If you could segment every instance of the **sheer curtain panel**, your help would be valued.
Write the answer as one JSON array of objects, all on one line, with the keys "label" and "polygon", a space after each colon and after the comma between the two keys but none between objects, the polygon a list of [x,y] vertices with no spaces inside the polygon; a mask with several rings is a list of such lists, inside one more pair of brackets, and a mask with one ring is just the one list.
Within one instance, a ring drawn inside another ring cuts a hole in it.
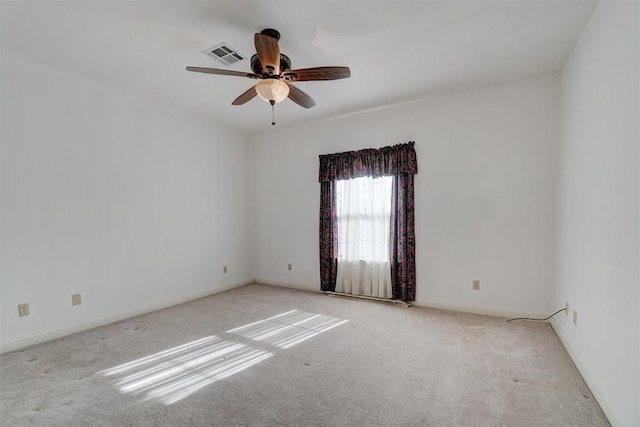
[{"label": "sheer curtain panel", "polygon": [[336,284],[337,292],[388,298],[392,298],[390,256],[390,235],[391,213],[392,177],[387,176],[378,178],[365,177],[337,181],[336,196],[338,231],[338,260]]}]

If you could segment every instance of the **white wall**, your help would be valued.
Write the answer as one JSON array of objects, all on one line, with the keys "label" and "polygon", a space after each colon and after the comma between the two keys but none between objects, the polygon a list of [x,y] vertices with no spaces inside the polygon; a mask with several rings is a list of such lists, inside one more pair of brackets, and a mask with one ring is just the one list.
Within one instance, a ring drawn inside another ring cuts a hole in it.
[{"label": "white wall", "polygon": [[[601,1],[592,15],[562,72],[559,170],[558,179],[557,253],[557,274],[553,294],[554,306],[563,306],[568,300],[571,314],[554,318],[554,327],[612,423],[616,425],[640,425],[639,322],[639,227],[639,135],[638,3]],[[573,309],[578,311],[577,327],[572,322]]]},{"label": "white wall", "polygon": [[[4,351],[52,337],[215,292],[251,280],[249,221],[248,143],[245,136],[140,99],[30,61],[10,52],[2,51],[2,225],[1,344]],[[29,302],[31,315],[18,318],[17,304]],[[81,292],[83,304],[72,308],[70,295]],[[230,273],[222,275],[222,265],[227,265]]]},{"label": "white wall", "polygon": [[[259,281],[319,290],[318,231],[319,186],[317,155],[415,141],[419,168],[416,178],[417,304],[491,313],[544,314],[550,310],[555,156],[557,137],[557,111],[558,75],[552,74],[492,87],[440,96],[402,106],[295,128],[274,129],[254,137],[252,149],[252,205],[255,251],[255,277]],[[472,291],[473,279],[481,280],[481,291]],[[293,271],[286,270],[288,262],[293,263]]]}]

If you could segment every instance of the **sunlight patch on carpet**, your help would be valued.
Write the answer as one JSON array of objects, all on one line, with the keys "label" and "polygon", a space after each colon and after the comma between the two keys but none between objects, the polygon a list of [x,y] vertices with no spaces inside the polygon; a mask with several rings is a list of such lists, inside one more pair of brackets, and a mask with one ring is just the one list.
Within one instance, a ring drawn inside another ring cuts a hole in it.
[{"label": "sunlight patch on carpet", "polygon": [[299,343],[347,322],[349,320],[344,320],[318,314],[304,312],[296,310],[293,310],[270,318],[227,331],[227,333],[234,334],[249,339],[269,344],[284,349],[290,348]]},{"label": "sunlight patch on carpet", "polygon": [[274,350],[290,348],[319,334],[341,325],[349,321],[318,314],[293,310],[239,327],[225,332],[232,337],[210,336],[178,346],[101,371],[99,374],[112,379],[114,385],[121,393],[144,396],[144,400],[153,400],[169,405],[186,397],[206,386],[244,370],[273,356],[273,352],[252,347],[244,341],[249,340],[273,346]]},{"label": "sunlight patch on carpet", "polygon": [[144,395],[146,400],[152,399],[168,405],[176,402],[206,386],[250,367],[272,356],[273,353],[255,349],[243,344],[223,339],[216,336],[211,336],[118,366],[101,372],[105,377],[115,377],[114,386],[124,394]]}]

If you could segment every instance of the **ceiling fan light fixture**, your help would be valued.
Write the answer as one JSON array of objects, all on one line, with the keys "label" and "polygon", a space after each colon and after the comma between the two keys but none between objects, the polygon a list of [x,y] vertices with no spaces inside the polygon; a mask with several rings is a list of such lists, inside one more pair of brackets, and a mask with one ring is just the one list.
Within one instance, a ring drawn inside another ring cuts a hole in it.
[{"label": "ceiling fan light fixture", "polygon": [[281,102],[289,96],[290,89],[288,85],[282,81],[275,79],[262,79],[255,85],[255,89],[259,97],[265,101],[272,104]]}]

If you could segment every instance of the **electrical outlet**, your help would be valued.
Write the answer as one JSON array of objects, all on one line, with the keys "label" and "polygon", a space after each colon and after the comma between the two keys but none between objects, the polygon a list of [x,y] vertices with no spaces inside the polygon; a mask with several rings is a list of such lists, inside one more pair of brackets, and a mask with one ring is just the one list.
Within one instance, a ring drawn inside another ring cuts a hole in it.
[{"label": "electrical outlet", "polygon": [[72,297],[72,304],[73,306],[80,305],[81,303],[81,294],[73,294]]},{"label": "electrical outlet", "polygon": [[20,317],[26,316],[30,314],[29,308],[29,304],[27,303],[23,303],[25,304],[19,304],[18,307],[18,313]]},{"label": "electrical outlet", "polygon": [[565,315],[568,315],[569,313],[569,304],[567,301],[565,304]]},{"label": "electrical outlet", "polygon": [[227,274],[228,270],[227,266],[225,266],[227,265],[223,266],[223,274]]},{"label": "electrical outlet", "polygon": [[473,280],[473,284],[472,286],[473,290],[480,290],[480,281],[478,280]]},{"label": "electrical outlet", "polygon": [[576,310],[574,310],[573,313],[573,321],[574,325],[578,326],[577,325],[577,317],[578,315]]},{"label": "electrical outlet", "polygon": [[292,271],[292,263],[288,263],[288,270],[291,271]]}]

